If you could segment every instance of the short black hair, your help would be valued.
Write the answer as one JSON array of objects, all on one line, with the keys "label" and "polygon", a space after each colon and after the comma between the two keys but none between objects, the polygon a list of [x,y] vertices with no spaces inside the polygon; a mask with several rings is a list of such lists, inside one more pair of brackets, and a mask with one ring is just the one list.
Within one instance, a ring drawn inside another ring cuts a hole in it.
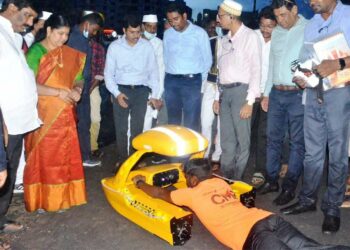
[{"label": "short black hair", "polygon": [[34,1],[28,0],[5,0],[3,3],[2,7],[1,12],[6,11],[10,4],[13,4],[20,10],[24,8],[31,8],[37,12],[38,12],[38,10],[37,6],[32,2]]},{"label": "short black hair", "polygon": [[94,13],[96,12],[89,14],[82,17],[81,19],[81,23],[83,23],[87,21],[88,22],[91,24],[96,24],[100,26],[102,28],[104,25],[104,21],[102,16],[100,15],[102,14],[96,13]]},{"label": "short black hair", "polygon": [[295,0],[273,0],[271,6],[273,10],[276,9],[278,9],[284,6],[290,11],[295,5],[296,7],[296,3]]},{"label": "short black hair", "polygon": [[184,163],[184,172],[186,175],[195,176],[200,180],[198,181],[202,181],[211,177],[212,171],[211,172],[212,169],[209,160],[204,158],[195,158],[197,159],[192,159]]},{"label": "short black hair", "polygon": [[265,7],[260,10],[258,18],[259,22],[260,22],[262,18],[269,19],[276,22],[277,21],[275,16],[273,12],[273,10],[271,6],[267,6]]},{"label": "short black hair", "polygon": [[172,2],[168,4],[166,8],[166,13],[176,12],[180,14],[180,15],[184,15],[182,14],[186,13],[186,5],[182,4],[184,3],[174,2]]},{"label": "short black hair", "polygon": [[140,26],[140,28],[142,24],[142,20],[140,16],[141,15],[135,14],[128,14],[124,16],[123,24],[123,28],[126,29],[129,27],[136,28]]}]

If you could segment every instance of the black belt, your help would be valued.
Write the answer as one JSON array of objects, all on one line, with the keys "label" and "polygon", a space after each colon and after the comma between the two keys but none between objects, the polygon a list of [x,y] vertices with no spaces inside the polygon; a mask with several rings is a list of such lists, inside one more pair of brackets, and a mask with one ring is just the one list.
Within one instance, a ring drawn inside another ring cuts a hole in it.
[{"label": "black belt", "polygon": [[137,89],[144,88],[148,88],[147,86],[141,85],[126,85],[118,84],[118,87],[129,89]]},{"label": "black belt", "polygon": [[174,74],[166,73],[169,75],[176,78],[193,78],[201,75],[201,73],[191,74]]},{"label": "black belt", "polygon": [[233,82],[235,83],[221,84],[220,83],[218,84],[219,88],[224,89],[229,89],[235,87],[241,86],[243,83],[239,82]]}]

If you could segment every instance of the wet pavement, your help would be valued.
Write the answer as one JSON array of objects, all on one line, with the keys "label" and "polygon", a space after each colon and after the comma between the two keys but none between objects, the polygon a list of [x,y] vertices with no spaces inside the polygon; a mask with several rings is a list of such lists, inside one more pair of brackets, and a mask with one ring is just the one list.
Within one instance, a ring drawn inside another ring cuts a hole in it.
[{"label": "wet pavement", "polygon": [[[104,149],[103,163],[102,167],[89,168],[85,170],[88,196],[88,204],[73,208],[63,213],[27,213],[24,208],[21,195],[15,197],[9,211],[10,217],[17,220],[25,225],[25,229],[20,233],[9,235],[0,235],[0,239],[10,243],[13,249],[53,250],[94,249],[108,250],[123,249],[150,249],[154,250],[173,249],[175,248],[156,236],[149,233],[120,215],[108,204],[101,187],[100,180],[108,176],[112,176],[112,170],[115,160],[113,145]],[[350,208],[342,210],[340,231],[334,235],[323,235],[321,231],[323,216],[319,209],[315,212],[311,212],[298,215],[283,216],[307,236],[322,243],[350,245]],[[192,238],[182,246],[175,249],[198,249],[202,250],[227,249],[222,245],[203,227],[196,217],[192,229]],[[271,204],[277,193],[257,197],[256,206],[278,213],[278,208]],[[246,180],[250,180],[251,164],[249,162],[246,176]],[[319,193],[323,194],[324,184]]]}]

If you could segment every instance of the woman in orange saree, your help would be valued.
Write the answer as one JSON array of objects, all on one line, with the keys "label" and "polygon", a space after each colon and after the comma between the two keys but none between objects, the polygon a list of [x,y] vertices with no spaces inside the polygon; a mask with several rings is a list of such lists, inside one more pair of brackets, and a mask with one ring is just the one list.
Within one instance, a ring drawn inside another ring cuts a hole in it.
[{"label": "woman in orange saree", "polygon": [[42,41],[33,45],[27,53],[27,62],[36,75],[39,99],[38,104],[39,115],[43,123],[39,129],[27,135],[25,139],[26,163],[24,174],[24,197],[26,209],[30,212],[40,209],[39,211],[61,211],[77,205],[86,204],[86,197],[85,182],[76,124],[75,103],[80,99],[81,89],[77,83],[82,81],[82,71],[85,61],[85,54],[64,45],[68,38],[69,32],[69,25],[67,19],[60,15],[54,14],[45,23],[46,36]]}]

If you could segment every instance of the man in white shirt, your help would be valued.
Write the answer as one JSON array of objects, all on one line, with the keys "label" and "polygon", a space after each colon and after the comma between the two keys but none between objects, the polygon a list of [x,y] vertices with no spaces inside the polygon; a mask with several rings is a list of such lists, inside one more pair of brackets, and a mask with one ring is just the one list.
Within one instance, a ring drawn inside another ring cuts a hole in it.
[{"label": "man in white shirt", "polygon": [[[254,153],[255,150],[255,168],[253,176],[251,183],[257,188],[264,184],[266,172],[266,145],[267,137],[266,133],[267,123],[267,113],[262,109],[260,104],[261,98],[257,98],[253,106],[252,121],[252,143],[254,143],[252,149]],[[261,70],[261,74],[260,91],[262,97],[264,92],[268,74],[269,64],[269,59],[271,43],[271,37],[273,29],[277,26],[277,22],[272,9],[269,5],[260,11],[259,16],[259,27],[256,31],[259,37],[261,44],[262,65]]]},{"label": "man in white shirt", "polygon": [[23,53],[16,45],[16,41],[15,32],[23,32],[27,26],[33,25],[33,20],[37,15],[30,0],[10,0],[6,2],[0,15],[0,104],[5,126],[7,127],[8,135],[7,153],[8,163],[7,169],[9,178],[0,192],[0,232],[6,233],[21,230],[23,226],[13,221],[7,220],[6,215],[11,199],[19,160],[22,148],[22,143],[24,134],[39,127],[40,123],[36,106],[38,98],[34,74],[28,66]]},{"label": "man in white shirt", "polygon": [[[141,18],[135,15],[126,15],[123,26],[124,35],[122,38],[112,42],[108,48],[104,73],[106,87],[114,97],[113,102],[113,113],[114,117],[117,143],[117,158],[116,169],[120,166],[123,161],[127,159],[128,155],[134,152],[131,142],[138,134],[142,133],[143,129],[144,119],[148,102],[156,108],[160,106],[158,98],[159,91],[159,80],[157,63],[153,47],[149,42],[141,37]],[[130,115],[130,139],[127,138],[128,124],[128,119]],[[148,96],[151,91],[151,97]]]},{"label": "man in white shirt", "polygon": [[228,34],[219,40],[218,46],[217,57],[219,73],[219,80],[218,85],[220,92],[220,99],[218,94],[214,103],[214,110],[216,113],[220,112],[221,145],[222,151],[220,163],[220,169],[226,178],[242,179],[250,153],[250,146],[251,118],[253,106],[256,98],[260,96],[261,66],[260,43],[257,34],[243,24],[240,18],[242,11],[242,5],[232,0],[224,0],[221,4],[218,12],[217,19],[223,29],[229,30]]},{"label": "man in white shirt", "polygon": [[[147,39],[151,44],[154,50],[156,57],[158,67],[159,81],[159,92],[157,98],[161,101],[164,90],[164,81],[165,71],[163,53],[163,45],[162,40],[157,37],[157,26],[158,22],[157,15],[151,14],[147,15],[144,15],[142,20],[143,24],[143,38]],[[165,107],[163,106],[161,111],[156,109],[149,104],[148,103],[145,118],[143,131],[151,129],[152,125],[153,119],[157,119],[158,113],[164,111]]]}]

